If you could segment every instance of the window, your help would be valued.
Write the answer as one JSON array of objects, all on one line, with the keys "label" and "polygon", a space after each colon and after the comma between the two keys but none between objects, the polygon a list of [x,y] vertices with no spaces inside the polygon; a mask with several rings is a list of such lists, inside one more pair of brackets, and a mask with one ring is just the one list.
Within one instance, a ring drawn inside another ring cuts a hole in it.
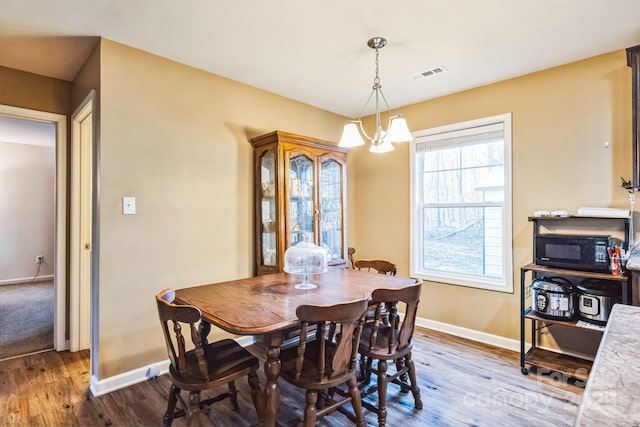
[{"label": "window", "polygon": [[411,195],[411,271],[414,276],[433,281],[513,293],[511,194],[511,114],[497,116],[416,132],[411,152]]}]

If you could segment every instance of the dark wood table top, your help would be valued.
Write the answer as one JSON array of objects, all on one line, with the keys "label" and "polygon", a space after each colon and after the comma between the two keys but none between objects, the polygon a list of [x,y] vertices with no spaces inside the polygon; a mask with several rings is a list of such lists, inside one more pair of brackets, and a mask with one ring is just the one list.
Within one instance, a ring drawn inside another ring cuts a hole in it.
[{"label": "dark wood table top", "polygon": [[278,273],[243,279],[211,284],[176,290],[176,303],[197,306],[207,321],[231,333],[239,335],[259,335],[296,326],[298,321],[295,311],[299,305],[306,304],[327,305],[351,301],[370,295],[372,291],[379,288],[394,289],[414,284],[416,279],[397,277],[342,268],[331,268],[326,273],[308,276],[311,282],[318,285],[316,289],[300,290],[293,287],[302,281],[302,276],[285,273]]}]

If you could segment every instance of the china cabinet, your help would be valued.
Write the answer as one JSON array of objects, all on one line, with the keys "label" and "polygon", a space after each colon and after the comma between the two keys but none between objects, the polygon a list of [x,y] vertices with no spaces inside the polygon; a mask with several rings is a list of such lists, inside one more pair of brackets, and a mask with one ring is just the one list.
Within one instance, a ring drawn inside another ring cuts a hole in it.
[{"label": "china cabinet", "polygon": [[284,253],[289,247],[305,240],[327,249],[329,265],[344,264],[347,255],[346,230],[346,158],[349,150],[339,147],[334,143],[281,131],[275,131],[249,140],[254,148],[255,204],[255,236],[256,274],[260,275],[283,271]]}]

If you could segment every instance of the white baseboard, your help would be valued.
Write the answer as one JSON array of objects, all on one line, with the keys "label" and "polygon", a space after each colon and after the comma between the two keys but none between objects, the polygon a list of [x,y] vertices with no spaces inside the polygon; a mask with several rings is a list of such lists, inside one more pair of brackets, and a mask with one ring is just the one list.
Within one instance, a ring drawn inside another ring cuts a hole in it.
[{"label": "white baseboard", "polygon": [[[91,376],[90,387],[93,396],[100,396],[147,380],[154,377],[168,373],[170,361],[167,359],[162,361],[129,371],[110,377],[100,380],[94,375]],[[245,347],[254,343],[256,339],[252,336],[245,336],[235,339],[239,344]]]},{"label": "white baseboard", "polygon": [[[513,351],[520,353],[520,341],[478,331],[454,325],[418,317],[416,320],[416,326],[422,327],[478,342]],[[553,348],[545,346],[537,346],[536,348],[593,361],[595,357],[592,355]],[[525,352],[531,348],[531,343],[525,343]]]},{"label": "white baseboard", "polygon": [[416,320],[416,326],[418,326],[475,341],[501,348],[518,352],[520,351],[520,341],[499,336],[450,324],[445,323],[418,317]]},{"label": "white baseboard", "polygon": [[33,282],[35,283],[38,282],[46,281],[50,281],[54,279],[54,275],[47,275],[45,276],[40,276],[35,279],[35,281],[33,277],[19,278],[0,280],[0,286],[5,285],[17,284]]},{"label": "white baseboard", "polygon": [[169,359],[139,368],[111,377],[105,379],[99,380],[93,374],[91,378],[90,390],[94,396],[98,396],[145,381],[149,379],[168,372],[169,364]]}]

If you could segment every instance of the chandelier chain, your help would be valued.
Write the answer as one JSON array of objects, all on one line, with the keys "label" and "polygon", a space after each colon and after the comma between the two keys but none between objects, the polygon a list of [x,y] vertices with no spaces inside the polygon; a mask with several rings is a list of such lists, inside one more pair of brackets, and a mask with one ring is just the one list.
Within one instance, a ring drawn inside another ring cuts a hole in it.
[{"label": "chandelier chain", "polygon": [[375,74],[373,90],[374,89],[381,87],[380,85],[379,70],[379,50],[377,47],[375,50],[376,54],[375,61]]}]

